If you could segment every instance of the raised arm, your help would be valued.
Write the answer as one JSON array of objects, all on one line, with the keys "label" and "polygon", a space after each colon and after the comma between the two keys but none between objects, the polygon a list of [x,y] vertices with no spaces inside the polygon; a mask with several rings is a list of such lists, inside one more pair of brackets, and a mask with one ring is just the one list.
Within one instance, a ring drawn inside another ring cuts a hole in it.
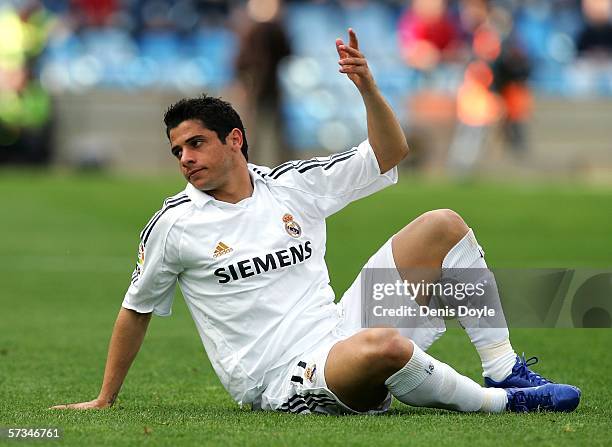
[{"label": "raised arm", "polygon": [[336,48],[339,56],[340,72],[345,73],[358,89],[363,99],[366,108],[367,118],[368,138],[376,156],[381,173],[384,173],[396,166],[408,154],[408,145],[402,129],[392,109],[382,95],[376,84],[368,66],[367,61],[359,49],[357,37],[353,30],[349,28],[349,44],[347,45],[340,39],[336,39]]},{"label": "raised arm", "polygon": [[109,407],[113,405],[129,369],[141,346],[151,317],[151,313],[141,314],[131,310],[121,308],[114,326],[110,342],[102,386],[98,397],[92,401],[54,406],[52,409],[96,409]]}]

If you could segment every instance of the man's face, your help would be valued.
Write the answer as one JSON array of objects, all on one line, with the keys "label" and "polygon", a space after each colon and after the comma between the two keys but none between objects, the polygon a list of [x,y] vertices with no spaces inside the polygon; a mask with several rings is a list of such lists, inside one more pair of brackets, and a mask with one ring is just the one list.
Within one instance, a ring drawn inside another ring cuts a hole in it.
[{"label": "man's face", "polygon": [[172,153],[178,160],[181,171],[188,182],[198,189],[204,191],[218,190],[224,186],[230,177],[234,164],[234,159],[232,150],[233,134],[236,130],[229,134],[223,143],[214,131],[205,128],[199,120],[187,120],[170,130],[169,135]]}]

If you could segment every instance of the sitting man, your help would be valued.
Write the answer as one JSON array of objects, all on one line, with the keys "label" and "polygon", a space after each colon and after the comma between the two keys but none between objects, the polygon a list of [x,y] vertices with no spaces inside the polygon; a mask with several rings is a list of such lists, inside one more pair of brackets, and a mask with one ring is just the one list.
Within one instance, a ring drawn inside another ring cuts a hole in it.
[{"label": "sitting man", "polygon": [[[487,387],[482,387],[424,352],[442,332],[439,328],[361,328],[361,274],[336,305],[324,259],[326,240],[325,219],[353,201],[373,193],[397,181],[397,165],[409,151],[402,129],[377,87],[353,31],[349,30],[349,44],[336,40],[340,69],[357,87],[367,110],[368,139],[353,149],[324,158],[285,163],[272,169],[247,163],[248,144],[240,117],[228,103],[208,96],[182,100],[170,107],[164,118],[172,153],[188,183],[184,191],[166,200],[140,234],[139,259],[112,334],[101,392],[93,401],[53,407],[82,409],[111,407],[141,345],[152,313],[169,316],[177,282],[181,289],[214,370],[229,393],[239,404],[251,404],[253,408],[298,413],[376,413],[388,410],[392,395],[405,404],[470,412],[572,411],[579,405],[580,390],[570,385],[553,384],[529,370],[513,351],[506,328],[465,328],[481,357]],[[365,267],[392,270],[398,279],[410,268],[487,269],[483,255],[471,229],[451,210],[438,210],[423,214],[389,239],[368,262]],[[500,301],[493,287],[488,291],[491,302]]]}]

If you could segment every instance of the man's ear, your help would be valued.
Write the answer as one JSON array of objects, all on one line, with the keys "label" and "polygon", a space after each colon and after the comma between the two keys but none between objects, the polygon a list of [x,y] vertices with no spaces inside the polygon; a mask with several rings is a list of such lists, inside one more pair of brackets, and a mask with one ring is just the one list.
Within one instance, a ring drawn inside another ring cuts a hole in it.
[{"label": "man's ear", "polygon": [[241,131],[237,128],[233,128],[228,135],[226,142],[231,145],[232,149],[233,149],[239,152],[241,151],[243,143],[243,135]]}]

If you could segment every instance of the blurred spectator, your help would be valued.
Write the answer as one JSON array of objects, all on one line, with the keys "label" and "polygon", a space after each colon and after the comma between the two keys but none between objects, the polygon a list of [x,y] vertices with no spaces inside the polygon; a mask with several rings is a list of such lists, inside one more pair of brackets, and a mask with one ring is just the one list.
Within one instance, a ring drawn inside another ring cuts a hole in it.
[{"label": "blurred spectator", "polygon": [[471,60],[466,69],[463,83],[458,92],[457,98],[458,124],[455,136],[449,150],[449,165],[456,170],[467,172],[474,167],[483,154],[489,130],[499,123],[502,128],[504,139],[515,155],[524,155],[527,147],[526,125],[531,113],[532,96],[527,81],[530,71],[530,62],[514,36],[512,15],[507,9],[497,6],[486,0],[463,0],[460,4],[461,23],[464,35],[468,40],[471,52]]},{"label": "blurred spectator", "polygon": [[502,49],[500,55],[493,63],[493,89],[501,96],[504,106],[504,113],[502,121],[502,127],[506,141],[515,154],[522,156],[526,153],[528,146],[526,131],[526,124],[531,115],[533,99],[531,91],[527,83],[531,70],[531,64],[525,53],[514,39],[509,37],[502,44]]},{"label": "blurred spectator", "polygon": [[283,26],[279,19],[281,6],[279,0],[250,0],[247,5],[248,16],[244,17],[246,24],[240,43],[240,47],[236,61],[236,75],[238,85],[246,102],[247,124],[250,128],[249,138],[255,149],[252,154],[253,160],[262,165],[274,166],[290,157],[284,143],[281,104],[281,94],[278,79],[278,68],[281,61],[291,53],[290,44]]},{"label": "blurred spectator", "polygon": [[412,118],[407,134],[412,149],[407,161],[408,165],[417,168],[439,165],[446,151],[448,135],[455,119],[454,96],[452,92],[453,79],[459,70],[453,66],[459,64],[464,54],[459,27],[456,17],[450,12],[446,0],[413,0],[401,15],[398,24],[398,36],[402,58],[411,70],[419,86],[418,90],[409,96],[407,105],[409,114]]},{"label": "blurred spectator", "polygon": [[469,57],[491,62],[499,56],[501,49],[501,39],[500,30],[496,25],[500,24],[494,21],[489,0],[461,0],[459,4],[459,8],[461,31],[463,37],[469,50]]},{"label": "blurred spectator", "polygon": [[80,22],[86,26],[100,27],[109,24],[110,20],[117,11],[118,7],[117,0],[71,0],[72,4]]},{"label": "blurred spectator", "polygon": [[584,97],[595,96],[605,93],[608,95],[612,94],[612,0],[582,0],[583,26],[576,39],[577,58],[568,70],[570,83],[569,87]]},{"label": "blurred spectator", "polygon": [[34,69],[37,59],[44,47],[52,20],[42,5],[37,1],[25,1],[18,10],[6,5],[0,8],[0,163],[12,162],[45,163],[50,157],[49,135],[50,129],[50,99],[34,75]]},{"label": "blurred spectator", "polygon": [[612,56],[612,24],[611,20],[612,12],[612,0],[583,0],[582,7],[585,21],[585,25],[578,37],[577,42],[577,49],[580,56],[584,57],[608,59]]},{"label": "blurred spectator", "polygon": [[441,61],[454,61],[461,46],[458,26],[453,16],[449,13],[446,0],[413,0],[410,7],[403,13],[399,20],[398,29],[402,55],[408,65],[422,71],[429,71],[435,69]]}]

